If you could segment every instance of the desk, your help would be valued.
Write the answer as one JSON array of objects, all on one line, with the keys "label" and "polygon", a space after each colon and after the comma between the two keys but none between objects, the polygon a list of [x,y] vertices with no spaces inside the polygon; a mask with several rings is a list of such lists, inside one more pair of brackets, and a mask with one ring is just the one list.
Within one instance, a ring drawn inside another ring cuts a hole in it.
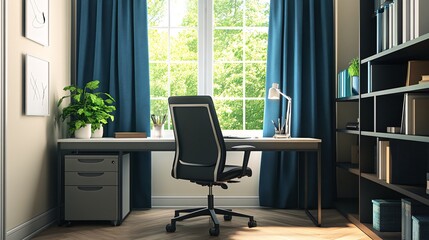
[{"label": "desk", "polygon": [[[161,151],[175,151],[175,140],[172,138],[111,138],[89,139],[78,139],[70,138],[68,139],[58,139],[58,155],[59,161],[58,188],[59,216],[60,223],[64,220],[63,217],[64,190],[62,186],[64,182],[63,169],[64,154],[78,152],[116,152],[121,156],[123,152]],[[305,156],[305,204],[305,211],[309,217],[317,226],[321,226],[322,221],[321,204],[321,140],[313,138],[292,138],[288,139],[268,138],[250,138],[248,139],[225,139],[225,143],[227,150],[232,150],[232,146],[239,145],[252,145],[255,147],[254,151],[283,151],[312,152],[317,152],[317,189],[318,193],[317,206],[317,219],[308,211],[307,196],[308,189],[307,172],[307,153]]]}]

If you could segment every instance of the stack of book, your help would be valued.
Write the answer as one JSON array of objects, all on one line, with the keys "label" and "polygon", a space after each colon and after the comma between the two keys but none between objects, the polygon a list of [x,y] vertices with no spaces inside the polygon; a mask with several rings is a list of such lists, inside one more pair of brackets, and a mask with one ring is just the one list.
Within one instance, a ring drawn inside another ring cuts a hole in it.
[{"label": "stack of book", "polygon": [[375,199],[372,200],[373,206],[373,228],[378,231],[384,232],[387,231],[392,232],[401,231],[401,200],[393,200]]},{"label": "stack of book", "polygon": [[425,83],[429,83],[429,75],[422,75],[422,77],[420,81],[419,80],[419,84]]},{"label": "stack of book", "polygon": [[412,216],[412,232],[413,238],[411,239],[429,239],[429,216]]},{"label": "stack of book", "polygon": [[374,10],[376,18],[376,24],[377,52],[380,52],[418,37],[429,32],[429,15],[426,13],[429,8],[429,1],[425,0],[375,0],[375,6]]},{"label": "stack of book", "polygon": [[347,69],[343,70],[338,74],[337,97],[339,98],[350,97],[352,92],[352,87],[350,83],[350,79],[349,74]]}]

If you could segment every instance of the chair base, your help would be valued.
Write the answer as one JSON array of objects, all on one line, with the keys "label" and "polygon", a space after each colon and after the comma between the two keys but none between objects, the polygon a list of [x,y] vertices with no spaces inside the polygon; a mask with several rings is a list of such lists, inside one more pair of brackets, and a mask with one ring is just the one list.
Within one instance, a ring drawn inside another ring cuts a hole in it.
[{"label": "chair base", "polygon": [[[175,217],[171,219],[171,223],[166,225],[166,232],[175,232],[176,228],[176,222],[181,221],[192,218],[202,216],[210,216],[214,226],[208,230],[211,236],[218,236],[220,231],[219,228],[219,222],[216,215],[220,214],[224,215],[224,220],[229,221],[232,219],[232,216],[240,217],[249,218],[248,227],[250,228],[258,226],[256,221],[255,221],[253,216],[248,215],[240,213],[234,212],[230,209],[226,209],[216,208],[213,207],[213,195],[209,194],[208,197],[208,207],[200,208],[193,208],[187,209],[175,210]],[[184,215],[180,216],[181,213],[189,213]]]}]

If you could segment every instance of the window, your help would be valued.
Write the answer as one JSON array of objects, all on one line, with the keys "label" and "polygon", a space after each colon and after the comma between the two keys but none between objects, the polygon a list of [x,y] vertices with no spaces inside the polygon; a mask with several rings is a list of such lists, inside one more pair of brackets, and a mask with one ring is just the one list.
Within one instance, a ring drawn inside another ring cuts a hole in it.
[{"label": "window", "polygon": [[151,112],[157,115],[167,114],[168,110],[167,97],[174,95],[190,95],[205,94],[213,97],[222,129],[237,130],[249,130],[262,129],[265,87],[267,41],[268,31],[269,0],[148,0],[150,84],[151,90]]}]

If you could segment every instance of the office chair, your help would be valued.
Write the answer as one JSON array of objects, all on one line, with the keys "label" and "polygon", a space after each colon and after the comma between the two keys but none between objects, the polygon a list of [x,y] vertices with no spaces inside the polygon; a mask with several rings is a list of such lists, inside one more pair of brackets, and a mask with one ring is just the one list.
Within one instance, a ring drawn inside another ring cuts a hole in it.
[{"label": "office chair", "polygon": [[[211,236],[218,236],[220,231],[216,214],[220,214],[224,215],[224,220],[229,221],[233,216],[249,218],[248,228],[256,227],[257,223],[252,216],[234,212],[229,209],[214,208],[214,200],[212,192],[212,186],[220,186],[224,189],[228,189],[226,183],[238,182],[233,179],[252,175],[252,170],[247,167],[251,149],[255,147],[247,145],[234,146],[232,150],[237,150],[244,151],[244,157],[242,166],[226,165],[226,149],[222,133],[211,96],[175,96],[168,99],[170,111],[172,119],[174,131],[176,150],[172,170],[172,176],[177,179],[184,179],[203,186],[208,186],[209,190],[208,199],[208,206],[203,208],[198,208],[175,210],[174,218],[171,219],[171,223],[166,225],[166,232],[175,232],[176,228],[176,222],[195,217],[209,215],[214,223],[214,227],[210,228],[209,232]],[[180,217],[180,213],[189,213]]]}]

